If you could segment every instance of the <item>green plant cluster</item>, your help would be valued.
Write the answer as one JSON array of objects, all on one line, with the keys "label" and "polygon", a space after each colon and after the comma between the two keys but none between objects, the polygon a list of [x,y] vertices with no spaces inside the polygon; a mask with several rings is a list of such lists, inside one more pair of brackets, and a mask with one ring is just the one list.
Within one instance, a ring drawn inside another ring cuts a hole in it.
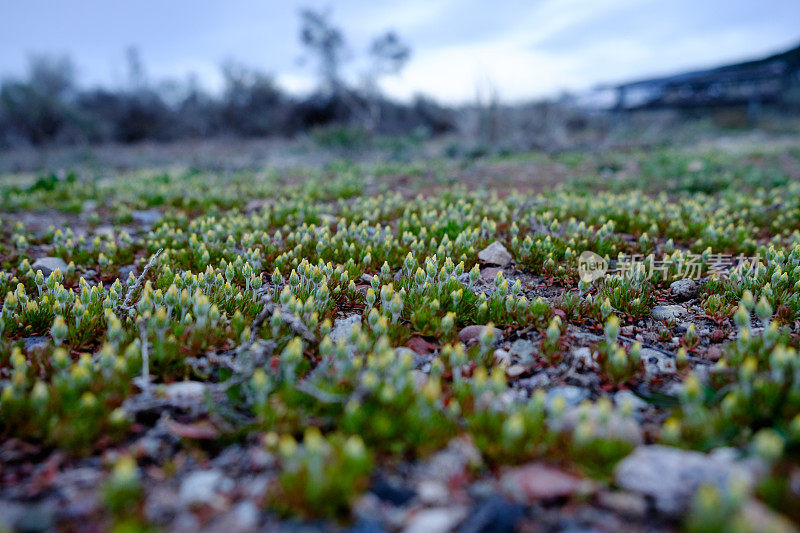
[{"label": "green plant cluster", "polygon": [[[204,381],[224,391],[224,407],[240,416],[221,430],[221,443],[258,433],[277,458],[278,477],[265,502],[279,513],[347,519],[356,497],[369,487],[370,475],[378,462],[424,458],[458,437],[471,439],[483,457],[482,471],[533,460],[551,461],[608,484],[613,466],[633,449],[632,441],[609,430],[611,419],[633,419],[631,409],[602,394],[574,408],[540,388],[523,399],[510,399],[513,376],[499,354],[517,337],[536,340],[529,372],[570,366],[576,329],[597,335],[590,349],[602,392],[648,385],[640,342],[632,342],[620,329],[650,319],[652,306],[670,297],[668,288],[692,259],[705,268],[698,298],[711,326],[723,329],[721,356],[702,377],[690,363],[690,356],[702,358],[710,343],[692,324],[683,332],[677,357],[679,392],[649,435],[669,445],[705,450],[727,445],[766,461],[770,473],[754,492],[769,505],[798,520],[792,473],[800,460],[800,340],[800,185],[777,177],[771,188],[759,187],[758,174],[731,172],[750,189],[723,188],[708,170],[666,184],[673,197],[635,182],[589,194],[580,184],[537,193],[452,187],[413,196],[374,190],[370,170],[341,163],[304,177],[267,172],[226,175],[198,171],[157,174],[137,170],[114,179],[78,177],[34,189],[0,181],[0,210],[4,211],[0,249],[0,436],[40,443],[79,455],[95,453],[101,445],[127,446],[131,421],[122,402],[143,392],[148,378],[157,385],[189,379]],[[115,465],[105,489],[108,510],[122,521],[138,513],[143,486],[134,460],[126,455]],[[112,231],[27,228],[18,212],[45,208],[68,214],[88,200],[98,203],[97,218],[113,222]],[[592,284],[578,280],[577,256],[589,249],[613,263],[635,254],[647,262],[668,260],[663,270],[612,274]],[[699,530],[736,513],[743,500],[702,489],[689,524]],[[486,280],[478,253],[495,240],[510,250],[514,262]],[[718,253],[758,256],[755,264],[721,276],[708,273]],[[658,161],[643,170],[642,178],[683,173],[688,161]],[[68,268],[45,275],[31,266],[44,250],[65,260]],[[151,227],[136,227],[133,211],[156,208],[165,215]],[[235,364],[217,365],[208,355],[230,354]],[[431,346],[422,364],[408,347]],[[129,265],[139,273],[119,276],[119,267]],[[469,326],[482,326],[478,335],[460,335]],[[346,317],[356,324],[348,331],[337,327]],[[726,162],[713,154],[708,169]]]}]

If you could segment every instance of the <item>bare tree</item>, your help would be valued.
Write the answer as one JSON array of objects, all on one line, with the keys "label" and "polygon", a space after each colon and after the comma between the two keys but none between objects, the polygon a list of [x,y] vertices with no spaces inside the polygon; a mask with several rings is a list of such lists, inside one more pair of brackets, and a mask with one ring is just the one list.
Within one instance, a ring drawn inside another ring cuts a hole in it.
[{"label": "bare tree", "polygon": [[130,89],[135,92],[141,90],[147,85],[145,69],[143,64],[139,50],[134,46],[129,46],[125,52],[127,67],[128,82]]},{"label": "bare tree", "polygon": [[328,14],[319,12],[309,9],[301,10],[301,29],[300,38],[303,45],[317,56],[319,64],[319,72],[322,91],[336,96],[341,92],[342,86],[340,75],[340,66],[345,56],[345,39],[340,29],[332,25],[328,18]]},{"label": "bare tree", "polygon": [[384,76],[396,74],[400,72],[410,58],[411,52],[410,47],[400,39],[394,31],[387,31],[386,33],[373,39],[368,53],[371,59],[371,65],[364,78],[364,87],[366,94],[368,107],[367,122],[364,127],[369,130],[374,130],[381,121],[381,113],[379,79]]},{"label": "bare tree", "polygon": [[373,62],[372,71],[374,76],[378,76],[398,73],[405,65],[409,59],[411,54],[410,47],[404,42],[400,38],[394,31],[387,31],[386,33],[373,39],[369,52]]}]

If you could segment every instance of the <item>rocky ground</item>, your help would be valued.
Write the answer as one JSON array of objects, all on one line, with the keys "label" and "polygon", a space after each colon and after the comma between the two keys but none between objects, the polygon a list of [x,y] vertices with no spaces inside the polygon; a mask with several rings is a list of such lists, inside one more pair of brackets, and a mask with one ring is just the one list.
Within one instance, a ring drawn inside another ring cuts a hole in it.
[{"label": "rocky ground", "polygon": [[[0,345],[0,531],[100,531],[115,528],[229,531],[632,531],[713,530],[792,531],[797,500],[800,386],[791,370],[799,340],[797,157],[782,149],[773,155],[676,154],[656,173],[648,156],[589,185],[563,162],[519,159],[475,163],[460,170],[461,183],[480,184],[482,175],[506,176],[467,193],[434,163],[377,174],[346,168],[324,173],[306,186],[296,175],[260,176],[176,175],[162,181],[148,173],[130,176],[123,186],[85,178],[3,185],[2,285],[5,297]],[[718,253],[764,257],[751,282],[734,283],[725,275],[649,277],[579,283],[577,254],[591,248],[618,267],[617,254],[700,254],[708,246]],[[752,169],[768,169],[775,188],[753,192]],[[649,176],[670,174],[666,196],[650,189]],[[719,164],[731,169],[735,192],[716,178]],[[188,304],[168,299],[170,285],[187,289]],[[185,201],[184,189],[199,186],[198,202]],[[60,209],[65,194],[81,208]],[[358,423],[357,409],[372,413]],[[75,383],[87,371],[92,383]],[[511,185],[524,192],[505,195]]]}]

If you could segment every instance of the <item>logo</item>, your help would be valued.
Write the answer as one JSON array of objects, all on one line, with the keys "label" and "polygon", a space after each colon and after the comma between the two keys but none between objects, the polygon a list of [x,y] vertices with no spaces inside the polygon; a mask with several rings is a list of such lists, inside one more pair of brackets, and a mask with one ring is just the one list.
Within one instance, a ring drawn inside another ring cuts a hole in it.
[{"label": "logo", "polygon": [[602,256],[590,251],[583,251],[579,257],[578,262],[578,272],[581,280],[585,283],[591,283],[603,277],[608,270],[608,263]]}]

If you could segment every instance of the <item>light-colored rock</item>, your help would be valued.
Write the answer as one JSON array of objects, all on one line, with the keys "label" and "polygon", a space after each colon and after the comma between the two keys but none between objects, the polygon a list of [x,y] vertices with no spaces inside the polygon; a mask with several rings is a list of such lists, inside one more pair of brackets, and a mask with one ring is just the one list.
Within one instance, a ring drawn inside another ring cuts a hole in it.
[{"label": "light-colored rock", "polygon": [[466,475],[468,471],[478,468],[484,463],[480,452],[470,439],[463,437],[452,439],[445,448],[435,453],[419,465],[420,475],[426,479],[434,479],[446,484],[451,480]]},{"label": "light-colored rock", "polygon": [[133,221],[143,226],[151,226],[158,222],[164,216],[161,212],[155,209],[150,209],[148,210],[141,210],[133,211],[131,214]]},{"label": "light-colored rock", "polygon": [[431,480],[424,480],[418,484],[416,491],[419,500],[424,504],[430,506],[437,506],[446,505],[450,498],[450,492],[445,484],[439,481]]},{"label": "light-colored rock", "polygon": [[688,300],[696,296],[698,287],[696,281],[690,278],[685,278],[671,282],[670,289],[673,295],[677,300],[682,301]]},{"label": "light-colored rock", "polygon": [[676,370],[675,362],[673,358],[659,351],[648,348],[642,348],[640,356],[648,377],[656,377],[662,375],[670,375],[675,374]]},{"label": "light-colored rock", "polygon": [[116,233],[114,227],[110,225],[102,225],[97,227],[94,231],[95,235],[110,238],[114,238]]},{"label": "light-colored rock", "polygon": [[645,516],[647,512],[647,502],[641,494],[631,492],[619,491],[602,491],[596,495],[598,504],[605,508],[609,509],[627,517],[637,518],[641,518]]},{"label": "light-colored rock", "polygon": [[511,358],[510,352],[502,349],[496,349],[493,354],[495,363],[496,365],[504,364],[509,365]]},{"label": "light-colored rock", "polygon": [[597,365],[592,355],[592,350],[588,347],[578,347],[573,350],[571,354],[573,360],[581,364],[585,368],[593,368]]},{"label": "light-colored rock", "polygon": [[127,282],[128,278],[131,273],[137,278],[138,272],[135,264],[129,264],[131,265],[126,265],[119,267],[118,274],[122,282]]},{"label": "light-colored rock", "polygon": [[644,445],[637,448],[617,465],[614,475],[617,485],[627,490],[637,492],[652,498],[658,510],[669,515],[679,516],[686,511],[697,488],[704,484],[713,484],[723,491],[727,490],[732,480],[739,479],[750,485],[753,483],[753,470],[739,463],[728,453],[717,453],[707,454],[659,445]]},{"label": "light-colored rock", "polygon": [[642,410],[648,407],[649,404],[638,396],[629,390],[621,390],[614,394],[614,401],[617,406],[621,407],[627,404],[634,409],[638,410]]},{"label": "light-colored rock", "polygon": [[603,412],[595,403],[587,407],[581,406],[574,407],[566,412],[557,423],[562,431],[574,431],[581,422],[587,421],[591,423],[592,433],[596,438],[624,441],[636,446],[643,443],[642,429],[639,423],[634,417],[626,416],[617,409],[611,410],[611,412]]},{"label": "light-colored rock", "polygon": [[443,507],[427,509],[414,513],[408,521],[405,528],[403,529],[404,533],[444,533],[452,531],[467,515],[467,508],[463,506],[454,506],[452,507]]},{"label": "light-colored rock", "polygon": [[202,402],[204,398],[206,387],[205,383],[197,381],[183,381],[169,384],[164,386],[164,393],[167,399],[177,401],[193,401]]},{"label": "light-colored rock", "polygon": [[528,370],[526,366],[519,364],[515,364],[508,367],[506,371],[507,376],[513,378],[520,376]]},{"label": "light-colored rock", "polygon": [[667,305],[665,306],[654,306],[651,311],[653,317],[657,320],[675,320],[681,316],[685,315],[687,311],[682,305]]},{"label": "light-colored rock", "polygon": [[520,503],[529,504],[542,500],[567,497],[579,491],[585,484],[583,480],[559,469],[538,463],[532,463],[508,470],[500,479],[500,485],[508,497]]},{"label": "light-colored rock", "polygon": [[494,241],[488,246],[486,248],[479,252],[478,257],[483,262],[500,266],[507,266],[512,260],[512,256],[505,247],[505,246],[498,241]]},{"label": "light-colored rock", "polygon": [[43,257],[37,259],[31,266],[34,272],[41,270],[43,275],[46,277],[50,275],[54,270],[58,269],[64,274],[68,266],[64,260],[59,257]]},{"label": "light-colored rock", "polygon": [[342,338],[347,338],[355,325],[357,324],[361,324],[361,315],[352,315],[344,318],[337,318],[334,323],[334,326],[329,336],[330,336],[331,341],[336,342]]},{"label": "light-colored rock", "polygon": [[589,398],[589,391],[583,388],[571,385],[565,385],[551,388],[547,393],[545,402],[548,408],[552,408],[557,399],[563,398],[565,407],[568,408],[574,407],[578,405],[583,401]]},{"label": "light-colored rock", "polygon": [[536,346],[532,341],[525,339],[519,339],[513,342],[510,349],[510,353],[517,356],[523,362],[531,362],[533,359],[533,355],[536,351]]},{"label": "light-colored rock", "polygon": [[186,476],[181,484],[179,491],[180,500],[186,505],[203,504],[209,504],[213,502],[219,491],[224,490],[230,485],[230,480],[224,477],[222,471],[215,469],[209,470],[201,470],[195,471]]},{"label": "light-colored rock", "polygon": [[238,503],[231,511],[234,519],[233,525],[237,528],[235,531],[251,531],[258,525],[259,511],[253,502],[246,500]]}]

